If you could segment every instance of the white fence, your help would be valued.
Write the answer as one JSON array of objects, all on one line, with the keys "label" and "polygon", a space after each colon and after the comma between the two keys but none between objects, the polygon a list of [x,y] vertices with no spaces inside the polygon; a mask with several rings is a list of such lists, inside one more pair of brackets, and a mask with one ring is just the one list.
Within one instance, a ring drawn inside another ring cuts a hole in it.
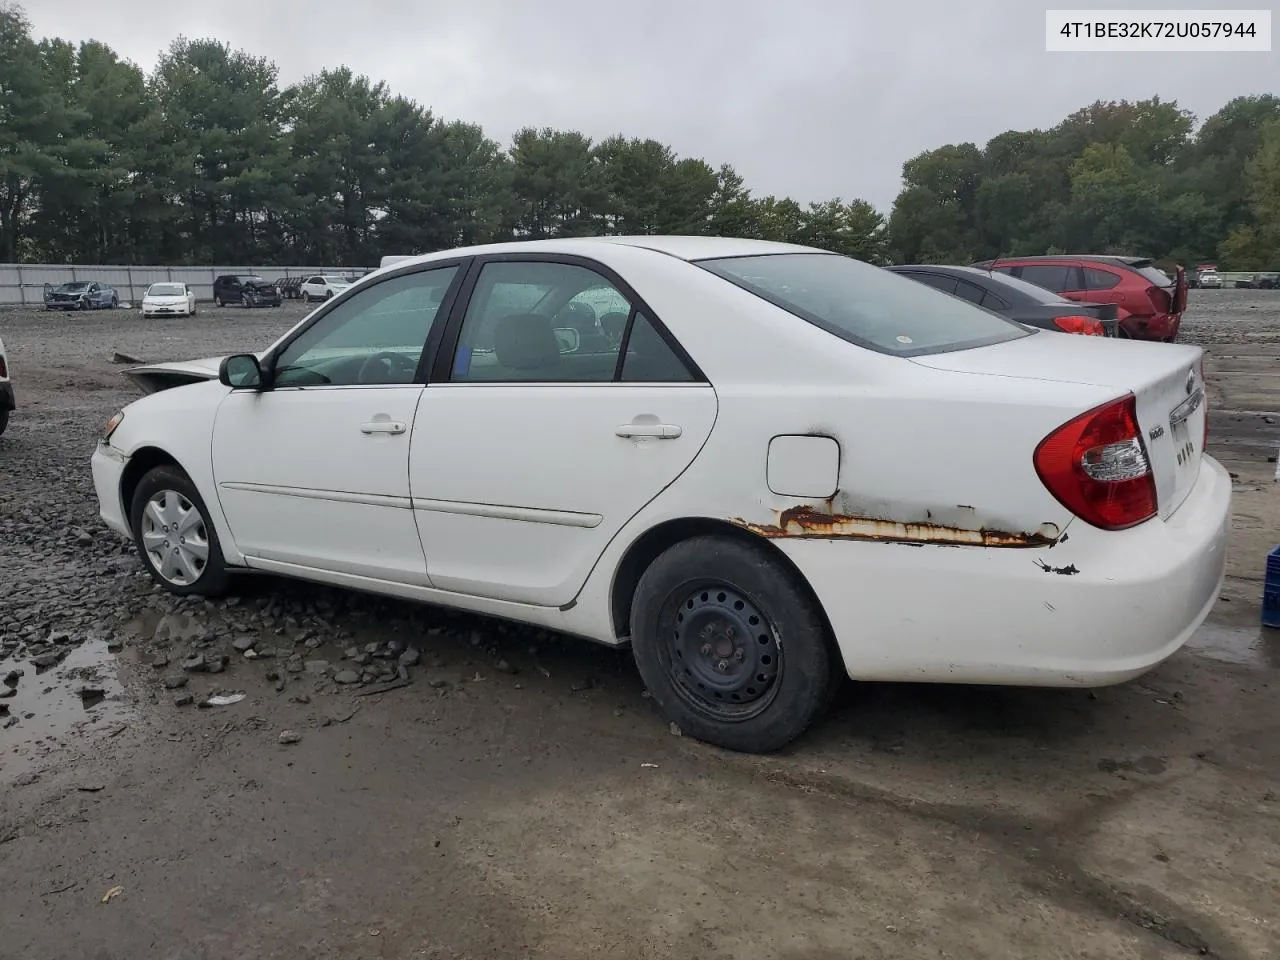
[{"label": "white fence", "polygon": [[213,279],[222,274],[255,274],[270,280],[284,279],[314,273],[364,273],[369,267],[315,266],[222,266],[196,267],[88,265],[0,264],[0,305],[39,305],[43,303],[45,286],[80,281],[98,281],[118,289],[122,303],[139,301],[150,284],[165,281],[186,282],[194,291],[198,300],[211,300]]}]

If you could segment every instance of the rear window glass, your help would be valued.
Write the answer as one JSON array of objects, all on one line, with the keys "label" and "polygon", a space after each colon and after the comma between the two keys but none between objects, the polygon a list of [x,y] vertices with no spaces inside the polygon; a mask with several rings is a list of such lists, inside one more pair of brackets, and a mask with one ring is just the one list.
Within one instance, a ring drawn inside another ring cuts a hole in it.
[{"label": "rear window glass", "polygon": [[1172,278],[1161,270],[1150,264],[1144,265],[1135,265],[1130,268],[1136,272],[1149,282],[1157,286],[1165,287],[1173,285],[1174,282]]},{"label": "rear window glass", "polygon": [[698,265],[845,340],[879,352],[901,356],[913,356],[989,345],[1030,335],[1028,331],[977,306],[890,271],[839,255],[819,254],[784,254],[696,261]]}]

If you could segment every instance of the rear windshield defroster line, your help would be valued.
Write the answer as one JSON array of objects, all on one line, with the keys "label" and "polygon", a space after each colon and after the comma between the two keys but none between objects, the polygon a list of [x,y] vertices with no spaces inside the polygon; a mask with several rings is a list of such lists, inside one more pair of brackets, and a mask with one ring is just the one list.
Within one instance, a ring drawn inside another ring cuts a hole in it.
[{"label": "rear windshield defroster line", "polygon": [[1035,332],[969,302],[878,267],[837,254],[816,252],[775,254],[697,260],[693,263],[843,340],[883,354],[910,357],[969,349],[1032,336]]}]

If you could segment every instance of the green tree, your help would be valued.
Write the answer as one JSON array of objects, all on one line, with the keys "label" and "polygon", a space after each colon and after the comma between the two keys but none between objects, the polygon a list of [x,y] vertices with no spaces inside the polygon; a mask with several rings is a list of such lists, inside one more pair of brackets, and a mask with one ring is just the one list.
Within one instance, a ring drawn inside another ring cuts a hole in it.
[{"label": "green tree", "polygon": [[277,232],[279,216],[290,197],[284,174],[288,154],[280,132],[281,96],[276,85],[277,71],[273,63],[212,40],[177,39],[161,58],[152,79],[152,91],[161,105],[160,131],[174,147],[166,159],[166,183],[183,202],[188,256],[205,262],[234,263],[251,254],[262,259],[278,254],[281,246]]},{"label": "green tree", "polygon": [[515,222],[515,233],[522,238],[535,239],[564,236],[580,236],[598,232],[606,225],[608,188],[603,169],[592,150],[592,141],[577,131],[525,128],[516,133],[510,153],[512,162],[512,188],[519,214]]},{"label": "green tree", "polygon": [[1220,248],[1223,259],[1231,266],[1246,270],[1273,269],[1280,261],[1280,121],[1271,121],[1263,129],[1257,151],[1245,166],[1246,191],[1253,219],[1252,223],[1239,226],[1226,237]]},{"label": "green tree", "polygon": [[886,259],[886,226],[884,218],[867,202],[858,199],[846,204],[838,198],[822,203],[811,203],[798,237],[802,243],[878,264]]},{"label": "green tree", "polygon": [[30,27],[20,7],[0,6],[0,261],[12,261],[31,247],[27,234],[30,215],[37,205],[42,184],[54,176],[75,154],[64,147],[72,124],[64,89],[60,91],[49,71],[49,63],[31,37]]}]

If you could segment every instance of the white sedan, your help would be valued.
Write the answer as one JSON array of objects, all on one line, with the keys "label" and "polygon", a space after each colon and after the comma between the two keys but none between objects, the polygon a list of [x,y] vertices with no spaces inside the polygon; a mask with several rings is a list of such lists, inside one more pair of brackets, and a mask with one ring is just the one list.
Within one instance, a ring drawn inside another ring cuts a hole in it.
[{"label": "white sedan", "polygon": [[[721,237],[566,239],[475,247],[416,257],[373,274],[309,316],[264,352],[134,370],[151,391],[111,419],[91,461],[103,520],[136,543],[155,582],[175,594],[218,594],[236,571],[264,571],[474,611],[630,647],[652,697],[688,734],[732,749],[768,752],[793,740],[822,712],[843,673],[856,679],[1096,687],[1136,677],[1175,653],[1209,613],[1223,579],[1232,483],[1204,449],[1206,417],[1199,347],[1037,333],[919,283],[852,259],[804,247]],[[590,308],[596,324],[572,326]]]},{"label": "white sedan", "polygon": [[352,284],[344,277],[317,275],[308,278],[299,285],[299,293],[304,302],[328,300],[346,291]]},{"label": "white sedan", "polygon": [[141,314],[145,318],[172,316],[193,316],[196,312],[196,301],[195,294],[187,284],[178,282],[158,282],[150,285],[144,295],[141,305]]}]

